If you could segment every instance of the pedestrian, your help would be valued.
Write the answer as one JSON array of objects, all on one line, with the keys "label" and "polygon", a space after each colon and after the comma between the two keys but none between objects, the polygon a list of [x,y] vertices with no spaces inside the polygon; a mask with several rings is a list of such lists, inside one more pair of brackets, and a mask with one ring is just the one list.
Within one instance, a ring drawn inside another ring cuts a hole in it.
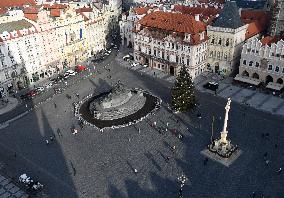
[{"label": "pedestrian", "polygon": [[130,143],[130,138],[128,138],[128,139]]},{"label": "pedestrian", "polygon": [[280,167],[277,171],[278,175],[279,174],[282,172],[282,168]]},{"label": "pedestrian", "polygon": [[26,109],[28,106],[26,103],[25,105]]},{"label": "pedestrian", "polygon": [[138,171],[135,167],[134,172],[136,175],[138,172]]},{"label": "pedestrian", "polygon": [[78,130],[77,132],[77,129],[74,128],[72,133],[73,135],[77,134]]},{"label": "pedestrian", "polygon": [[157,123],[155,122],[153,122],[153,124],[155,127]]},{"label": "pedestrian", "polygon": [[179,123],[179,119],[178,120],[177,118],[176,123]]},{"label": "pedestrian", "polygon": [[49,143],[48,139],[44,140],[46,141],[46,145],[49,145]]},{"label": "pedestrian", "polygon": [[155,77],[155,73],[154,71],[154,75]]},{"label": "pedestrian", "polygon": [[176,149],[176,146],[175,145],[171,147],[172,152],[174,153]]},{"label": "pedestrian", "polygon": [[50,140],[52,143],[55,138],[55,136],[53,135],[50,136]]},{"label": "pedestrian", "polygon": [[265,161],[265,162],[267,166],[269,165],[270,161],[268,160]]},{"label": "pedestrian", "polygon": [[77,92],[76,94],[77,98],[79,98],[79,94]]},{"label": "pedestrian", "polygon": [[138,128],[138,132],[140,135],[140,128]]},{"label": "pedestrian", "polygon": [[256,197],[256,193],[254,191],[252,194],[252,198],[255,198]]},{"label": "pedestrian", "polygon": [[62,137],[62,135],[60,129],[58,127],[57,132],[58,136],[61,137]]},{"label": "pedestrian", "polygon": [[57,104],[55,103],[54,102],[54,107],[57,108]]},{"label": "pedestrian", "polygon": [[166,124],[167,128],[169,125],[168,121]]},{"label": "pedestrian", "polygon": [[166,158],[166,159],[167,164],[170,160],[170,157],[168,155]]}]

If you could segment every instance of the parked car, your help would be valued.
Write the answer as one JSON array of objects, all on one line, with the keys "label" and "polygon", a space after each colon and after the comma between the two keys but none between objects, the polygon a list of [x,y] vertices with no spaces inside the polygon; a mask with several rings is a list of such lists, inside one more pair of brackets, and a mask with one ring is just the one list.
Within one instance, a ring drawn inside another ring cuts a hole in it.
[{"label": "parked car", "polygon": [[203,87],[210,90],[215,91],[218,89],[219,84],[215,82],[207,82],[207,83],[203,85]]},{"label": "parked car", "polygon": [[143,67],[145,67],[145,68],[149,66],[146,64],[144,64]]},{"label": "parked car", "polygon": [[132,55],[128,54],[129,55],[125,55],[123,58],[123,60],[127,61],[130,60],[134,60],[134,57]]},{"label": "parked car", "polygon": [[138,63],[134,62],[130,64],[132,65],[130,66],[135,67],[141,65]]},{"label": "parked car", "polygon": [[35,90],[30,90],[27,94],[27,96],[31,98],[32,97],[36,96],[37,95],[37,91]]},{"label": "parked car", "polygon": [[45,90],[44,87],[37,87],[36,90],[38,92],[43,92]]},{"label": "parked car", "polygon": [[75,71],[78,72],[84,71],[87,70],[87,67],[82,65],[78,65],[75,67]]},{"label": "parked car", "polygon": [[68,70],[64,73],[69,75],[72,76],[76,75],[76,72],[72,70]]},{"label": "parked car", "polygon": [[43,86],[47,89],[51,87],[52,87],[53,83],[52,85],[52,82],[46,84]]}]

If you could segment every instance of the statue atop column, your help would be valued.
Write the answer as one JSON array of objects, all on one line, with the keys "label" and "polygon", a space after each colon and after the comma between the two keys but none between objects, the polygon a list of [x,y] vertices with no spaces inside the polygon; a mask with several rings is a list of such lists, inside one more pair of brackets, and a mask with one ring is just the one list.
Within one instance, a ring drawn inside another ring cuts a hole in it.
[{"label": "statue atop column", "polygon": [[228,100],[227,104],[225,108],[226,112],[225,113],[224,123],[223,130],[220,132],[221,136],[220,138],[213,141],[212,144],[208,145],[208,149],[212,152],[217,153],[219,156],[227,158],[231,156],[233,152],[237,149],[237,146],[232,145],[230,140],[227,138],[228,132],[227,130],[228,116],[230,108],[231,100],[229,97]]}]

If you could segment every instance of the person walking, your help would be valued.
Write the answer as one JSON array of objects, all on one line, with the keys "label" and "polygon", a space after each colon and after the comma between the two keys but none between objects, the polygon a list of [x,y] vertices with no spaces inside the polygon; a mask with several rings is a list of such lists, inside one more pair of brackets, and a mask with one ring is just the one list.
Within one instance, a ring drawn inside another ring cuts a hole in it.
[{"label": "person walking", "polygon": [[55,103],[54,102],[54,107],[57,108],[57,104]]},{"label": "person walking", "polygon": [[277,171],[278,175],[279,174],[282,172],[282,168],[280,167]]},{"label": "person walking", "polygon": [[166,158],[166,159],[167,164],[170,160],[170,157],[168,155]]},{"label": "person walking", "polygon": [[57,132],[58,136],[61,137],[62,137],[62,135],[60,129],[58,127]]},{"label": "person walking", "polygon": [[172,152],[174,153],[176,149],[176,146],[175,145],[171,147]]},{"label": "person walking", "polygon": [[48,139],[44,140],[46,141],[46,145],[49,145],[49,140]]},{"label": "person walking", "polygon": [[134,172],[136,175],[138,172],[138,171],[135,167]]},{"label": "person walking", "polygon": [[53,142],[55,139],[55,135],[51,135],[50,138],[50,142]]}]

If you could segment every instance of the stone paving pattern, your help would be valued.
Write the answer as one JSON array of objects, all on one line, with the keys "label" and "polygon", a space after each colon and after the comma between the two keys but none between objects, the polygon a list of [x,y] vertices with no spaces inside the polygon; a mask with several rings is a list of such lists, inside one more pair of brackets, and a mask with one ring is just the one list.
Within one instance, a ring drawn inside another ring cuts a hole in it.
[{"label": "stone paving pattern", "polygon": [[[226,100],[221,97],[216,97],[206,91],[198,93],[199,105],[194,111],[184,114],[174,114],[166,107],[170,100],[169,89],[172,85],[166,79],[174,79],[168,75],[158,79],[144,73],[142,68],[136,71],[120,66],[120,60],[114,60],[113,54],[110,61],[103,62],[111,68],[110,73],[100,65],[96,66],[100,73],[93,76],[69,88],[62,94],[56,96],[28,114],[0,131],[0,159],[5,162],[7,171],[17,176],[21,174],[24,170],[45,185],[43,190],[52,198],[86,198],[101,197],[122,198],[126,197],[135,198],[169,198],[178,197],[178,183],[177,178],[184,173],[189,179],[184,188],[184,197],[201,198],[239,198],[250,197],[254,191],[258,197],[273,198],[282,198],[284,193],[284,174],[278,174],[277,170],[284,167],[283,143],[284,139],[284,128],[283,117],[256,110],[245,105],[240,105],[233,101],[229,115],[229,121],[228,125],[229,137],[233,143],[238,145],[243,152],[241,156],[228,168],[210,159],[207,165],[203,165],[204,156],[200,153],[210,141],[212,116],[215,116],[214,129],[214,137],[219,136],[219,132],[222,128]],[[70,127],[75,124],[78,128],[77,120],[74,116],[73,103],[78,100],[74,94],[78,92],[81,97],[94,92],[99,93],[110,88],[109,84],[117,81],[119,79],[130,87],[140,87],[160,97],[164,102],[162,107],[153,115],[133,126],[113,130],[109,129],[102,132],[86,126],[75,135],[71,134]],[[169,129],[178,129],[185,137],[181,141],[169,131],[161,135],[151,124],[155,121],[160,127],[165,127],[169,122]],[[56,134],[56,141],[46,145],[45,141],[52,134]],[[269,165],[267,166],[263,156],[264,152],[268,152]],[[198,119],[196,115],[199,111],[203,119]],[[170,151],[173,145],[177,146],[175,152]],[[262,133],[269,133],[268,137],[262,138]],[[106,78],[111,73],[113,82]],[[67,99],[65,94],[71,95],[72,99]],[[60,128],[61,136],[56,132]],[[53,107],[56,102],[57,108]],[[13,156],[16,151],[17,157]],[[134,173],[135,168],[138,172]]]},{"label": "stone paving pattern", "polygon": [[2,175],[0,175],[0,198],[27,198],[30,196],[27,193],[22,190],[16,185],[14,183],[11,179]]}]

